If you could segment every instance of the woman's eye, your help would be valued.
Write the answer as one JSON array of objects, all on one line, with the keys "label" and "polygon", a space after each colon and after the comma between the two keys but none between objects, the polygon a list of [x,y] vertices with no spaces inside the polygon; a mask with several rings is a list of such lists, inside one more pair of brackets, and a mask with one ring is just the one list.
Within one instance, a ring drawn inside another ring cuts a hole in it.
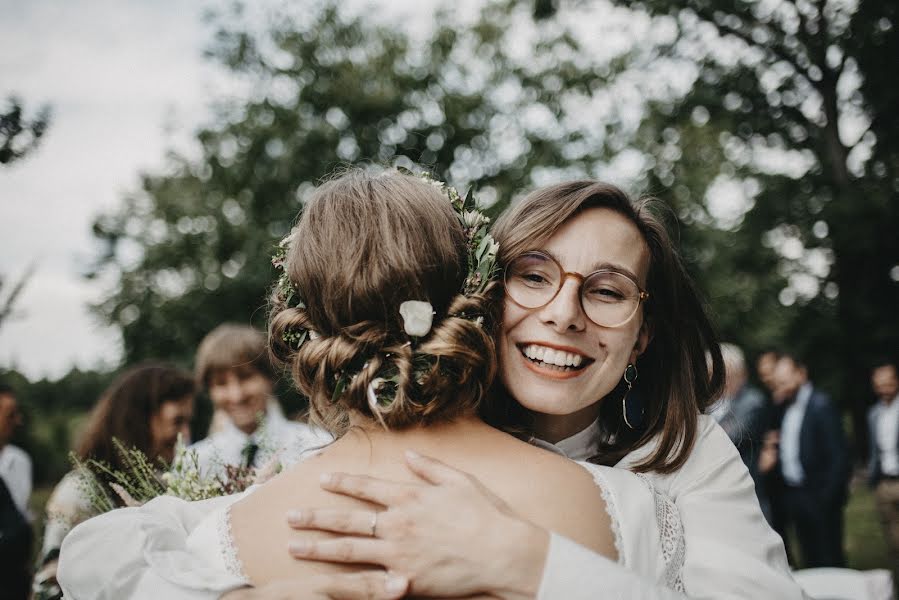
[{"label": "woman's eye", "polygon": [[607,287],[598,287],[587,290],[588,297],[607,302],[624,300],[624,295],[619,290]]},{"label": "woman's eye", "polygon": [[525,273],[521,275],[521,277],[525,283],[532,286],[545,285],[549,283],[548,279],[540,273],[533,272],[531,273]]}]

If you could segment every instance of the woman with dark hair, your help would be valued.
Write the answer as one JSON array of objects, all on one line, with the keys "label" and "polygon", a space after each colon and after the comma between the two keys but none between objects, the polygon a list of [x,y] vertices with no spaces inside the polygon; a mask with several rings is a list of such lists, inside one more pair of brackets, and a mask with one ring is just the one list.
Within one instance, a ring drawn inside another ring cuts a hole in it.
[{"label": "woman with dark hair", "polygon": [[[533,192],[503,214],[494,227],[505,284],[504,317],[498,338],[499,376],[487,422],[531,437],[531,442],[570,457],[638,472],[674,501],[683,523],[683,539],[671,534],[665,545],[672,569],[650,590],[645,577],[553,534],[544,545],[524,547],[519,533],[522,523],[495,502],[486,501],[476,478],[424,457],[408,463],[422,479],[414,494],[397,495],[399,488],[390,482],[340,474],[327,479],[324,489],[354,497],[378,500],[392,518],[370,536],[354,528],[351,512],[306,510],[289,520],[294,527],[343,533],[351,537],[312,543],[290,552],[299,558],[339,562],[370,562],[408,576],[413,585],[451,595],[461,581],[477,578],[482,592],[501,596],[510,581],[534,581],[525,598],[665,597],[671,587],[691,598],[802,598],[802,592],[790,574],[782,542],[763,518],[749,473],[726,434],[705,412],[716,399],[723,380],[722,357],[710,318],[651,200],[633,201],[617,187],[594,180],[560,183]],[[502,562],[496,561],[497,548],[471,542],[486,539],[503,539]],[[448,516],[462,512],[468,518],[448,528]]]},{"label": "woman with dark hair", "polygon": [[[189,424],[193,412],[194,384],[192,375],[188,372],[170,365],[158,363],[145,363],[129,369],[117,377],[101,396],[91,413],[74,453],[82,462],[91,459],[101,462],[118,471],[127,470],[115,445],[115,439],[126,448],[135,448],[150,458],[168,465],[174,457],[179,434],[186,445],[190,441]],[[53,490],[46,507],[47,514],[41,553],[42,567],[36,577],[37,584],[48,589],[54,582],[59,551],[63,540],[73,527],[97,513],[86,493],[87,488],[78,469],[65,475]],[[121,499],[111,489],[108,497],[121,506]]]}]

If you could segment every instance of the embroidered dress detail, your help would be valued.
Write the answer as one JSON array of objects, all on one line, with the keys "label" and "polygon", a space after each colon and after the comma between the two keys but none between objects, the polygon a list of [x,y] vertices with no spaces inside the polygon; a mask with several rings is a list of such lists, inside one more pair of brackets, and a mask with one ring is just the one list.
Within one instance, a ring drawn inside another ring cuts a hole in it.
[{"label": "embroidered dress detail", "polygon": [[219,539],[219,546],[221,550],[224,563],[229,573],[242,579],[248,582],[248,579],[244,573],[243,566],[234,543],[231,527],[231,521],[230,517],[231,505],[224,510],[219,512],[216,516],[216,529]]},{"label": "embroidered dress detail", "polygon": [[606,510],[610,519],[616,552],[618,556],[618,563],[627,567],[626,555],[623,543],[620,523],[621,519],[620,513],[613,488],[606,479],[602,473],[602,471],[593,464],[579,461],[591,474],[596,485],[600,488],[601,494],[606,506]]},{"label": "embroidered dress detail", "polygon": [[674,502],[665,494],[657,490],[650,480],[643,474],[637,475],[645,481],[652,491],[654,496],[657,522],[660,530],[662,555],[665,566],[665,582],[671,588],[680,592],[685,592],[683,580],[683,570],[686,554],[686,545],[683,527],[679,512]]}]

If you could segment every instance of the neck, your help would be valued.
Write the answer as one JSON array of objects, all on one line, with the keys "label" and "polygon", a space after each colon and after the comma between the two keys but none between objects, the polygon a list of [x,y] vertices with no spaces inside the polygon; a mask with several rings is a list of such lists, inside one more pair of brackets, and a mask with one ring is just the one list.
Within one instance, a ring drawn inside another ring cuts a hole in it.
[{"label": "neck", "polygon": [[599,416],[600,403],[598,402],[574,413],[563,415],[558,415],[534,413],[535,435],[540,439],[553,444],[570,437],[582,431],[591,425]]},{"label": "neck", "polygon": [[[881,397],[881,402],[886,406],[890,406],[896,399],[899,395],[893,395],[891,396],[887,396]],[[3,446],[1,445],[0,445],[1,448]]]}]

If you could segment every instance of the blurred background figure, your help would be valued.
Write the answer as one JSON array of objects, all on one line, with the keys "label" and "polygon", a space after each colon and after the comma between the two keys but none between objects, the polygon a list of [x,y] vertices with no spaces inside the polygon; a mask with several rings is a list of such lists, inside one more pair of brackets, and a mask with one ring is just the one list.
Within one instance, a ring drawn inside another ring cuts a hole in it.
[{"label": "blurred background figure", "polygon": [[30,564],[32,544],[32,532],[27,506],[32,486],[32,466],[28,455],[10,442],[21,421],[17,400],[13,389],[8,385],[0,384],[0,598],[23,600],[27,597],[30,577]]},{"label": "blurred background figure", "polygon": [[849,461],[840,416],[827,395],[815,388],[809,379],[806,367],[797,357],[783,353],[777,361],[773,375],[774,403],[782,401],[785,408],[778,428],[767,436],[766,445],[776,449],[775,459],[771,460],[771,453],[763,450],[759,471],[769,471],[768,493],[771,500],[774,527],[785,541],[787,528],[795,529],[804,567],[840,567],[845,565],[843,550],[843,509],[847,496]]},{"label": "blurred background figure", "polygon": [[891,555],[895,581],[899,581],[899,380],[895,363],[883,361],[874,367],[871,377],[872,387],[877,401],[870,409],[868,414],[870,438],[869,483],[874,489],[876,505],[883,523],[884,533]]},{"label": "blurred background figure", "polygon": [[218,425],[213,416],[213,425],[220,428],[191,447],[197,451],[201,467],[208,472],[221,469],[227,465],[262,467],[277,453],[296,458],[305,450],[318,447],[330,441],[330,437],[322,431],[305,424],[287,420],[274,394],[274,374],[268,358],[265,335],[250,326],[234,324],[223,324],[211,331],[200,343],[196,356],[195,375],[197,384],[207,390],[215,411],[220,413]]},{"label": "blurred background figure", "polygon": [[3,480],[17,509],[24,515],[28,514],[28,502],[32,488],[32,463],[27,453],[20,448],[10,443],[17,429],[23,423],[16,396],[13,389],[3,383],[0,387],[0,476]]},{"label": "blurred background figure", "polygon": [[734,344],[724,343],[721,348],[725,366],[725,386],[720,401],[716,404],[711,413],[734,443],[752,476],[763,512],[770,521],[770,509],[758,470],[758,459],[762,444],[762,439],[767,427],[767,402],[764,394],[758,389],[748,383],[748,375],[744,354],[740,348]]},{"label": "blurred background figure", "polygon": [[760,382],[766,389],[767,393],[772,393],[774,389],[774,371],[779,357],[778,353],[772,350],[768,350],[759,355],[756,361],[756,371]]},{"label": "blurred background figure", "polygon": [[[127,469],[113,443],[116,439],[126,448],[136,448],[151,458],[160,461],[160,470],[164,470],[174,457],[179,435],[187,445],[190,441],[189,425],[193,413],[194,381],[189,372],[165,364],[145,363],[123,372],[101,396],[91,413],[75,453],[80,460],[94,459],[105,463],[117,471]],[[75,469],[66,474],[53,490],[46,507],[47,516],[40,556],[39,571],[35,577],[34,589],[47,599],[60,597],[61,593],[56,586],[55,577],[59,549],[65,536],[74,526],[95,514],[80,473]],[[110,491],[109,497],[120,503],[118,496]]]}]

